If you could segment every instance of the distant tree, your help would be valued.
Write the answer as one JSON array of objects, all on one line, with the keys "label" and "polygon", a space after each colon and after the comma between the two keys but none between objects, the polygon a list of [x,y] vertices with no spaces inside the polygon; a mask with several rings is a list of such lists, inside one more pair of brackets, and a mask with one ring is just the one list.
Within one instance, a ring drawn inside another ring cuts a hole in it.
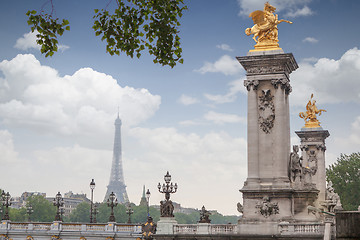
[{"label": "distant tree", "polygon": [[181,224],[195,224],[199,221],[200,217],[200,214],[197,212],[189,214],[181,213],[174,213],[175,218],[178,223]]},{"label": "distant tree", "polygon": [[222,214],[218,213],[212,213],[214,214],[210,215],[211,223],[214,224],[226,224],[230,223],[233,224],[237,224],[238,220],[238,216],[223,216]]},{"label": "distant tree", "polygon": [[[149,54],[155,56],[152,62],[174,67],[177,62],[182,63],[182,50],[180,46],[180,40],[178,27],[180,26],[179,19],[182,15],[183,10],[187,9],[182,0],[115,0],[117,7],[112,14],[107,10],[108,4],[105,9],[95,9],[94,23],[92,28],[94,29],[96,36],[101,36],[101,40],[106,40],[107,43],[106,50],[110,55],[120,55],[120,51],[125,53],[132,58],[135,56],[140,59],[141,52],[147,48]],[[54,19],[53,14],[54,9],[53,0],[48,0],[51,4],[51,13],[41,11],[39,15],[35,10],[29,11],[25,14],[29,17],[27,25],[31,25],[31,32],[37,31],[37,42],[41,47],[41,53],[45,53],[45,57],[53,55],[58,49],[57,35],[61,36],[65,30],[70,30],[69,21],[65,19],[59,20],[58,18]]]},{"label": "distant tree", "polygon": [[28,220],[27,218],[26,209],[23,207],[19,209],[11,208],[9,208],[9,216],[11,221],[18,222],[24,222]]},{"label": "distant tree", "polygon": [[90,204],[86,202],[82,202],[76,206],[76,209],[72,211],[69,217],[69,221],[72,222],[89,222],[90,220]]},{"label": "distant tree", "polygon": [[30,196],[27,200],[27,206],[31,205],[33,210],[33,212],[31,216],[32,221],[37,222],[50,222],[54,221],[56,213],[56,207],[50,202],[40,195],[35,195],[37,196]]},{"label": "distant tree", "polygon": [[349,155],[341,154],[336,163],[332,164],[326,169],[326,173],[327,181],[331,181],[333,185],[334,190],[340,197],[342,205],[345,210],[356,210],[360,204],[360,152],[356,153],[353,153]]}]

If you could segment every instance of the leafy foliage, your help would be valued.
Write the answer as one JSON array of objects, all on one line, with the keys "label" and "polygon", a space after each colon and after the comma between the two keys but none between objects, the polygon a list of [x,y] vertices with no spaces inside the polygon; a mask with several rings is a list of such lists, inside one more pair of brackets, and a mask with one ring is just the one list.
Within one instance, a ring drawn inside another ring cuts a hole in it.
[{"label": "leafy foliage", "polygon": [[332,164],[326,169],[326,173],[327,181],[332,181],[334,190],[339,194],[343,208],[346,210],[356,210],[360,204],[360,152],[356,153],[353,153],[349,155],[341,154],[336,163]]},{"label": "leafy foliage", "polygon": [[72,211],[70,215],[69,221],[72,222],[89,222],[90,216],[90,204],[86,202],[81,202],[83,203],[78,204],[75,210]]},{"label": "leafy foliage", "polygon": [[181,25],[178,20],[182,15],[182,11],[188,8],[185,6],[180,6],[184,0],[122,0],[124,1],[117,0],[118,6],[114,14],[110,14],[109,11],[103,9],[101,10],[95,9],[94,23],[93,28],[97,36],[102,35],[101,39],[107,41],[106,51],[112,55],[116,54],[119,55],[120,51],[125,52],[128,56],[140,58],[142,51],[147,47],[149,54],[156,56],[153,63],[159,63],[163,65],[175,66],[177,62],[182,63],[181,53],[179,32],[177,28]]},{"label": "leafy foliage", "polygon": [[32,221],[37,222],[53,222],[56,214],[56,207],[50,202],[40,195],[35,195],[37,196],[32,196],[27,199],[27,206],[31,205],[33,210],[33,212],[31,216]]},{"label": "leafy foliage", "polygon": [[41,47],[41,53],[45,53],[45,57],[52,56],[58,49],[58,44],[57,35],[62,36],[65,30],[70,30],[69,21],[65,19],[60,23],[58,18],[54,19],[51,14],[47,14],[42,11],[40,14],[35,14],[38,13],[34,10],[26,12],[26,14],[29,18],[28,22],[27,20],[28,25],[32,25],[31,30],[33,33],[35,30],[38,32],[37,37],[37,42]]}]

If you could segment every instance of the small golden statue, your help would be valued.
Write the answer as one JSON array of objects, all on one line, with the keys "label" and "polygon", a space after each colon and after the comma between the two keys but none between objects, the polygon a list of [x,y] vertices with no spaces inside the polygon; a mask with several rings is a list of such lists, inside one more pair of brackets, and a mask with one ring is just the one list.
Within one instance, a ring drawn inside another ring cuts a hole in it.
[{"label": "small golden statue", "polygon": [[251,28],[246,28],[245,32],[248,36],[252,34],[254,35],[253,38],[256,43],[255,48],[249,52],[258,51],[281,50],[278,43],[278,30],[277,25],[282,22],[286,22],[292,25],[292,21],[282,20],[278,20],[278,15],[274,13],[276,9],[275,7],[266,2],[264,7],[264,11],[258,10],[251,13],[248,16],[252,18],[255,25]]},{"label": "small golden statue", "polygon": [[311,97],[309,101],[306,106],[306,112],[301,112],[299,113],[299,117],[304,119],[305,121],[305,128],[316,128],[320,127],[320,123],[317,119],[317,118],[316,114],[320,114],[318,115],[320,116],[322,112],[326,112],[326,110],[322,109],[318,109],[315,104],[316,102],[315,100],[311,101],[313,97],[313,94],[311,94]]}]

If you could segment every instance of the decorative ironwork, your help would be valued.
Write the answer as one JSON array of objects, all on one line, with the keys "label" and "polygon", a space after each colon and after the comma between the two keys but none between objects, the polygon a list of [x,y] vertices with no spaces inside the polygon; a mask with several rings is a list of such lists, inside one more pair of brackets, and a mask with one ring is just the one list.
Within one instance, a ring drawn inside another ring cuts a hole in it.
[{"label": "decorative ironwork", "polygon": [[150,204],[149,201],[151,194],[148,188],[146,194],[147,208],[147,216],[149,217],[150,216],[149,212],[149,208]]},{"label": "decorative ironwork", "polygon": [[149,240],[153,239],[153,234],[157,233],[156,232],[156,228],[157,226],[155,222],[154,224],[152,217],[148,217],[148,218],[146,223],[142,225],[142,233],[143,237],[145,240]]},{"label": "decorative ironwork", "polygon": [[169,173],[169,171],[166,172],[168,173],[164,176],[165,184],[164,182],[162,186],[159,182],[158,187],[158,189],[160,193],[164,193],[165,195],[165,200],[161,201],[160,204],[160,211],[161,217],[174,217],[173,213],[174,207],[171,200],[170,199],[170,194],[172,193],[176,193],[177,189],[177,183],[174,184],[169,182],[171,182],[171,176]]},{"label": "decorative ironwork", "polygon": [[93,223],[97,223],[97,221],[96,217],[98,212],[97,208],[97,204],[94,204],[93,207]]},{"label": "decorative ironwork", "polygon": [[131,221],[131,216],[134,212],[134,211],[131,207],[131,203],[128,203],[126,211],[126,213],[128,216],[128,222],[130,225]]},{"label": "decorative ironwork", "polygon": [[211,213],[205,209],[204,205],[200,211],[200,219],[199,223],[211,223],[211,221],[209,217],[210,217]]},{"label": "decorative ironwork", "polygon": [[11,206],[12,202],[11,204],[12,199],[10,194],[9,193],[8,191],[6,194],[4,190],[1,195],[1,197],[2,205],[5,206],[5,213],[2,219],[3,220],[10,220],[9,216],[9,212],[8,210],[9,206]]},{"label": "decorative ironwork", "polygon": [[107,201],[107,206],[111,208],[111,213],[109,218],[109,222],[116,222],[116,220],[114,214],[113,208],[117,206],[118,204],[117,199],[114,193],[115,192],[111,192],[110,196],[109,194],[109,199]]},{"label": "decorative ironwork", "polygon": [[63,207],[64,203],[64,201],[61,194],[59,193],[61,192],[58,192],[53,200],[53,205],[57,207],[57,213],[56,211],[55,221],[62,221],[62,214],[60,210],[60,207]]},{"label": "decorative ironwork", "polygon": [[95,188],[95,182],[93,178],[91,182],[90,181],[91,196],[91,200],[90,215],[90,223],[94,223],[93,218],[93,192]]},{"label": "decorative ironwork", "polygon": [[119,113],[115,121],[115,131],[113,151],[113,158],[112,162],[110,178],[106,193],[104,199],[104,203],[109,197],[111,192],[114,192],[116,195],[118,203],[125,203],[129,201],[126,189],[126,186],[124,178],[123,170],[122,155],[121,132],[122,121],[120,120]]}]

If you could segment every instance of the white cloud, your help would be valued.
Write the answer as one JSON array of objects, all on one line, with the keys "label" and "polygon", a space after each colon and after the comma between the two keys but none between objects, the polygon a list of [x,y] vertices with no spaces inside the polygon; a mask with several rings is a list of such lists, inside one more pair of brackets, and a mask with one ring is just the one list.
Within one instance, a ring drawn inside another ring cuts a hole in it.
[{"label": "white cloud", "polygon": [[228,45],[226,44],[219,44],[221,45],[217,45],[216,47],[225,51],[230,51],[230,52],[234,50]]},{"label": "white cloud", "polygon": [[305,37],[307,38],[303,39],[303,42],[315,43],[319,43],[317,42],[320,41],[312,37]]},{"label": "white cloud", "polygon": [[[38,50],[42,49],[41,48],[41,46],[37,44],[36,40],[37,40],[36,34],[37,36],[38,32],[36,29],[34,32],[25,33],[22,38],[17,39],[15,44],[14,47],[18,49],[26,51],[32,48]],[[58,44],[58,50],[62,52],[63,52],[71,47],[62,44]]]},{"label": "white cloud", "polygon": [[203,74],[210,72],[217,72],[222,73],[226,75],[234,75],[240,73],[242,70],[242,68],[238,61],[234,58],[229,56],[230,55],[224,55],[218,60],[213,63],[207,62],[205,62],[203,66],[199,69],[194,70]]},{"label": "white cloud", "polygon": [[236,80],[231,82],[228,84],[230,87],[228,93],[227,93],[224,95],[214,95],[206,93],[204,95],[208,100],[212,101],[217,104],[227,103],[235,101],[238,93],[242,92],[246,94],[246,90],[243,84],[244,79],[239,79],[241,80]]},{"label": "white cloud", "polygon": [[67,45],[59,44],[58,46],[58,50],[62,52],[63,52],[69,49],[70,47]]},{"label": "white cloud", "polygon": [[296,18],[294,17],[303,16],[307,16],[312,15],[315,13],[307,6],[302,7],[304,8],[298,9],[293,9],[288,12],[287,12],[286,16]]},{"label": "white cloud", "polygon": [[290,96],[291,97],[290,102],[293,105],[302,105],[307,102],[311,94],[314,93],[316,99],[323,104],[328,103],[353,102],[360,103],[360,84],[359,80],[360,70],[360,50],[356,48],[353,48],[344,53],[342,57],[337,60],[325,58],[321,58],[315,63],[303,62],[299,64],[299,68],[295,72],[291,74],[291,82],[293,89],[293,91]]},{"label": "white cloud", "polygon": [[10,164],[18,161],[18,154],[15,150],[14,147],[12,134],[9,131],[5,130],[0,130],[0,163],[2,166],[6,163],[8,163]]},{"label": "white cloud", "polygon": [[184,105],[191,105],[199,102],[198,99],[182,94],[178,101],[179,102]]},{"label": "white cloud", "polygon": [[16,44],[15,43],[14,47],[21,50],[28,50],[32,48],[40,50],[41,47],[36,42],[37,37],[35,36],[39,33],[36,31],[32,32],[30,31],[29,33],[25,33],[22,38],[17,39]]},{"label": "white cloud", "polygon": [[[286,0],[273,0],[270,4],[276,7],[276,11],[277,13],[281,12],[285,12],[284,16],[292,17],[303,16],[307,16],[313,14],[313,11],[306,5],[312,1],[310,0],[294,0],[290,1]],[[239,15],[242,15],[247,16],[252,12],[256,10],[263,10],[264,6],[264,3],[268,1],[266,0],[237,0],[240,7],[240,10]]]},{"label": "white cloud", "polygon": [[5,60],[0,63],[0,69],[5,77],[0,79],[0,117],[7,126],[19,126],[44,132],[48,134],[58,134],[66,136],[82,136],[89,140],[91,135],[95,139],[105,134],[113,131],[112,126],[118,106],[124,126],[135,125],[149,118],[158,110],[161,100],[160,96],[151,94],[147,89],[136,89],[127,86],[121,87],[115,79],[108,75],[95,71],[90,68],[81,68],[72,75],[59,76],[55,69],[42,65],[34,56],[30,55],[19,55],[9,61]]},{"label": "white cloud", "polygon": [[[246,140],[239,138],[234,138],[223,132],[215,132],[200,136],[196,134],[184,134],[179,132],[173,128],[159,128],[153,129],[135,128],[130,130],[130,135],[137,139],[138,143],[136,157],[132,158],[128,161],[133,163],[127,167],[129,172],[138,172],[131,179],[140,185],[142,180],[137,177],[140,173],[143,179],[149,179],[148,184],[151,192],[157,192],[156,186],[158,182],[162,182],[163,177],[168,169],[172,177],[172,181],[178,183],[179,187],[178,192],[171,197],[173,201],[180,202],[183,206],[200,208],[204,205],[209,209],[217,209],[223,213],[232,213],[236,212],[236,203],[240,201],[240,195],[238,191],[246,177]],[[158,194],[154,194],[151,201],[156,203],[164,197]],[[223,195],[226,195],[226,206],[220,206],[218,202],[223,202]],[[151,180],[154,176],[158,176],[158,180]],[[234,206],[229,208],[229,204]]]},{"label": "white cloud", "polygon": [[229,114],[219,113],[212,111],[210,111],[204,115],[204,118],[209,121],[211,121],[217,124],[232,123],[246,123],[246,118],[233,114]]}]

